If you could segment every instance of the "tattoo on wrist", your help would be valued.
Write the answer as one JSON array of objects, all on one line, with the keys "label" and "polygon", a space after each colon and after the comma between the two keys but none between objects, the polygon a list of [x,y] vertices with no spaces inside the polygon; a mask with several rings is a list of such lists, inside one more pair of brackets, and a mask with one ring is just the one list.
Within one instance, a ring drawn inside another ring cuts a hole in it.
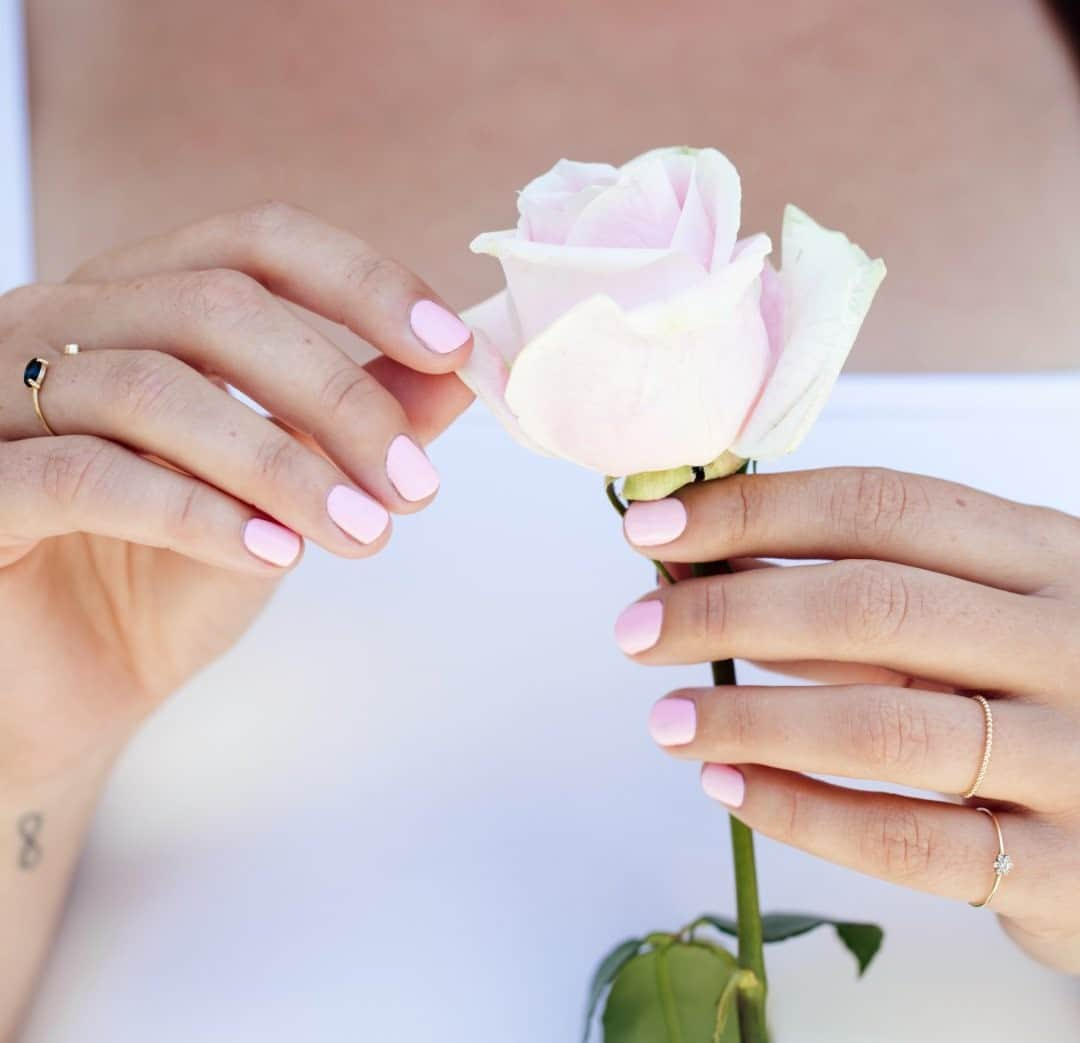
[{"label": "tattoo on wrist", "polygon": [[20,843],[17,859],[18,867],[23,870],[30,871],[41,863],[43,856],[43,851],[39,842],[39,838],[44,826],[44,816],[37,812],[27,812],[17,820],[16,829]]}]

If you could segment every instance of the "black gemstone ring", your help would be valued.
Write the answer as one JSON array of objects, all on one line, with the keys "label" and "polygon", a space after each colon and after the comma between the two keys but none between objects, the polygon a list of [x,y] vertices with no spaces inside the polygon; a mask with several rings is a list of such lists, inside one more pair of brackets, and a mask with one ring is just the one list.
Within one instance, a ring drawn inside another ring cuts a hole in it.
[{"label": "black gemstone ring", "polygon": [[48,434],[55,436],[56,432],[51,428],[42,411],[40,400],[40,393],[47,375],[49,364],[48,360],[40,358],[33,358],[26,365],[23,376],[23,382],[31,391],[34,409],[42,425]]}]

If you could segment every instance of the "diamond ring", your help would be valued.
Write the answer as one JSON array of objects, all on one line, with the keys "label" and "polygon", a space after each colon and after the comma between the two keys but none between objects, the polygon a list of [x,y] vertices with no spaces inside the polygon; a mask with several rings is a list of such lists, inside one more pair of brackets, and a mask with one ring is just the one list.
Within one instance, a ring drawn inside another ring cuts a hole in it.
[{"label": "diamond ring", "polygon": [[981,901],[968,903],[973,907],[981,908],[990,904],[999,889],[1002,879],[1013,869],[1014,865],[1012,858],[1006,853],[1002,831],[996,815],[986,807],[977,807],[977,811],[986,814],[991,820],[994,826],[998,843],[998,852],[993,861],[994,881],[991,889],[986,898]]}]

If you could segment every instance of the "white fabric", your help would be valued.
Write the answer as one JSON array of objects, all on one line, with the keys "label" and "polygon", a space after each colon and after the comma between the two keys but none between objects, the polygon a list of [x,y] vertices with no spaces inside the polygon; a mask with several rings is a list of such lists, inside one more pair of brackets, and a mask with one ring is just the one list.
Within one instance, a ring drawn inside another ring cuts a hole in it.
[{"label": "white fabric", "polygon": [[0,0],[0,293],[30,280],[33,268],[28,137],[22,8],[21,0]]},{"label": "white fabric", "polygon": [[[399,521],[391,547],[372,562],[349,564],[314,551],[241,645],[160,711],[123,761],[96,824],[68,913],[23,1043],[293,1043],[297,1040],[486,1043],[562,1043],[576,1038],[587,976],[605,948],[628,935],[678,926],[700,911],[732,911],[724,814],[700,793],[695,769],[655,750],[644,725],[653,699],[679,684],[705,683],[705,668],[647,669],[624,661],[610,637],[614,616],[650,585],[649,568],[627,549],[595,475],[523,452],[487,414],[473,410],[432,449],[445,485],[431,510]],[[1079,985],[1031,964],[1007,942],[991,914],[861,877],[769,842],[760,842],[762,887],[767,907],[881,920],[889,932],[877,965],[858,983],[850,956],[825,932],[770,949],[776,1043],[908,1043],[912,1040],[1072,1039],[1080,1033]],[[958,479],[1019,500],[1048,503],[1080,515],[1080,491],[1069,456],[1040,456],[1039,445],[1080,445],[1080,373],[1025,376],[844,376],[819,425],[786,467],[881,464]]]}]

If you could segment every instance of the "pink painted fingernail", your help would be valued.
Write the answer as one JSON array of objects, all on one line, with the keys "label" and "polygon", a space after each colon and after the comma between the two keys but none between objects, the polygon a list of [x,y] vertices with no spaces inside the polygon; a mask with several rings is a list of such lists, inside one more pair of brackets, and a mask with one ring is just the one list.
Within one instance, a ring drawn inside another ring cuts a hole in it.
[{"label": "pink painted fingernail", "polygon": [[300,537],[289,529],[265,519],[253,518],[246,523],[243,530],[243,541],[246,547],[253,555],[270,564],[281,567],[286,567],[292,564],[300,553],[301,545]]},{"label": "pink painted fingernail", "polygon": [[660,634],[663,616],[663,604],[657,598],[630,605],[618,618],[615,625],[615,639],[621,650],[628,655],[634,655],[644,651],[656,644]]},{"label": "pink painted fingernail", "polygon": [[662,746],[675,746],[687,744],[694,739],[696,732],[696,707],[692,700],[681,698],[667,698],[656,703],[652,709],[649,719],[649,731],[655,742]]},{"label": "pink painted fingernail", "polygon": [[635,545],[646,547],[661,545],[672,541],[682,534],[687,524],[687,513],[682,501],[672,498],[653,501],[636,501],[630,505],[624,517],[624,529],[627,539]]},{"label": "pink painted fingernail", "polygon": [[737,808],[742,805],[745,793],[745,779],[741,772],[731,766],[719,764],[706,764],[701,771],[701,784],[704,791],[709,797],[731,808]]},{"label": "pink painted fingernail", "polygon": [[424,452],[407,435],[399,435],[393,440],[388,450],[386,467],[388,476],[400,495],[406,500],[413,502],[425,499],[435,493],[439,487],[440,480],[437,472]]},{"label": "pink painted fingernail", "polygon": [[464,345],[471,335],[470,329],[454,314],[435,302],[428,300],[421,300],[414,305],[410,313],[410,325],[415,335],[431,350],[440,354],[450,353]]},{"label": "pink painted fingernail", "polygon": [[343,485],[333,487],[327,497],[326,504],[327,513],[337,526],[360,543],[367,544],[375,542],[385,531],[389,522],[389,514],[383,506],[365,494]]}]

